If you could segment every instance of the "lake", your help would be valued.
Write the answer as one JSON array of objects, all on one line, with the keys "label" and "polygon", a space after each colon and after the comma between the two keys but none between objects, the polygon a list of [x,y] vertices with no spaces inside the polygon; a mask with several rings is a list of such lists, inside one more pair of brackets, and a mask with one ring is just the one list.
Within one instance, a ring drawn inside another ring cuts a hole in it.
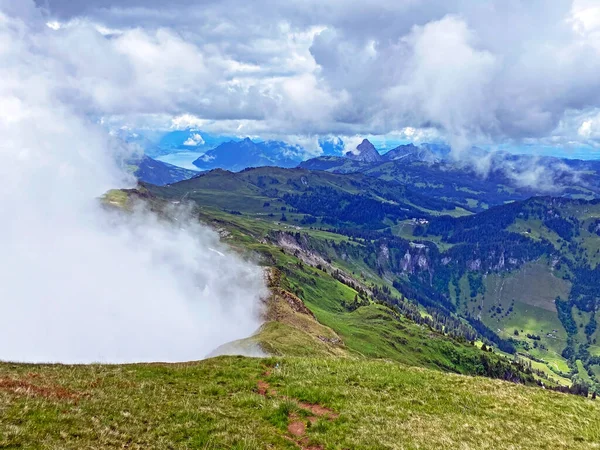
[{"label": "lake", "polygon": [[191,163],[199,157],[203,155],[203,153],[197,152],[189,152],[183,151],[157,157],[156,159],[163,162],[187,169],[194,170],[198,171],[199,169]]}]

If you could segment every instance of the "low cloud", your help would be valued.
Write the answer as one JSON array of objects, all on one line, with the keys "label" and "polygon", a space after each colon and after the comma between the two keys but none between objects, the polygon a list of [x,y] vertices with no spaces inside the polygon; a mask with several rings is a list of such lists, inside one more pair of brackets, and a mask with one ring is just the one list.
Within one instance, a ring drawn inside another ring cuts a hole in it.
[{"label": "low cloud", "polygon": [[203,145],[205,142],[201,135],[198,133],[194,133],[182,144],[185,146],[196,146]]},{"label": "low cloud", "polygon": [[343,139],[343,145],[344,143],[343,152],[345,154],[349,152],[355,155],[359,155],[359,151],[357,148],[361,143],[364,139],[364,137],[358,136],[348,136]]},{"label": "low cloud", "polygon": [[[98,198],[110,188],[132,186],[135,182],[121,167],[132,151],[112,137],[82,110],[82,98],[96,98],[97,92],[80,77],[65,92],[65,80],[70,80],[72,67],[65,65],[48,28],[34,10],[23,7],[13,15],[0,14],[0,75],[3,81],[0,85],[0,134],[0,175],[3,185],[0,196],[5,218],[0,223],[1,236],[0,271],[5,275],[0,286],[0,311],[4,321],[0,330],[0,360],[75,363],[197,360],[204,357],[221,344],[251,335],[260,325],[260,300],[267,293],[261,268],[235,254],[219,243],[218,235],[183,215],[168,223],[139,205],[129,214],[103,207]],[[155,81],[165,81],[159,73]]]}]

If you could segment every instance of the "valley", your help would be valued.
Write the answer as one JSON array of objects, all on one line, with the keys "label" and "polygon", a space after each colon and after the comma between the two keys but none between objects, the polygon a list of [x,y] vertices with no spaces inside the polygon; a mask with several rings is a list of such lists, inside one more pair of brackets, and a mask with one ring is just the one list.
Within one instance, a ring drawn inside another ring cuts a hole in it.
[{"label": "valley", "polygon": [[[237,223],[252,231],[256,237],[298,257],[306,264],[333,272],[341,271],[341,278],[370,292],[367,296],[393,306],[408,298],[424,317],[433,313],[461,321],[486,336],[489,345],[522,358],[563,384],[570,384],[572,377],[596,386],[595,369],[598,350],[595,340],[594,287],[587,279],[594,279],[596,236],[588,230],[600,214],[598,202],[541,197],[497,207],[475,215],[458,214],[451,204],[412,192],[413,187],[358,174],[337,174],[299,169],[257,168],[237,173],[214,171],[188,181],[161,188],[145,186],[152,195],[171,201],[193,201],[210,224],[218,214],[220,223]],[[573,329],[564,328],[568,316],[573,315]],[[318,312],[319,307],[300,294],[309,307]],[[341,296],[338,302],[351,303],[352,290],[347,297]],[[317,312],[320,321],[327,324],[328,315]],[[298,289],[306,290],[307,281],[298,282]]]},{"label": "valley", "polygon": [[[0,410],[7,419],[0,426],[0,444],[10,447],[42,442],[44,447],[80,448],[94,441],[105,447],[126,442],[135,449],[148,446],[235,448],[394,448],[468,445],[474,449],[511,445],[549,448],[557,442],[564,448],[592,448],[600,439],[595,398],[600,370],[595,323],[596,222],[600,219],[600,202],[541,197],[494,207],[479,213],[458,212],[453,202],[428,197],[402,184],[361,174],[340,174],[302,169],[263,167],[235,173],[217,169],[165,187],[141,182],[136,189],[109,191],[102,200],[106,208],[127,213],[145,206],[173,224],[177,208],[185,207],[197,221],[211,226],[231,248],[263,265],[270,295],[264,300],[263,325],[250,337],[218,347],[205,361],[180,364],[62,366],[0,363]],[[156,401],[169,406],[157,409],[148,406]],[[310,411],[332,411],[320,416]],[[242,353],[255,358],[228,356]]]}]

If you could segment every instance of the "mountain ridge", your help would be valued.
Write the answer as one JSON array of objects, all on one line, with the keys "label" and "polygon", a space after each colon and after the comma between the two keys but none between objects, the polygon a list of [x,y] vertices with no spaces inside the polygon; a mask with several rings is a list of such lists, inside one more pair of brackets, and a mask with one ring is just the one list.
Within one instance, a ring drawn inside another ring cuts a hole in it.
[{"label": "mountain ridge", "polygon": [[352,151],[345,152],[345,156],[353,160],[364,162],[376,162],[383,161],[383,158],[371,142],[367,139],[363,139],[363,140],[356,148],[356,152]]},{"label": "mountain ridge", "polygon": [[[157,197],[178,201],[183,197],[206,208],[212,207],[266,230],[259,239],[298,256],[305,264],[318,265],[376,298],[394,305],[404,305],[397,298],[410,298],[434,316],[460,317],[496,347],[509,353],[522,355],[556,378],[577,380],[581,376],[596,380],[591,371],[600,370],[600,348],[595,341],[594,289],[600,257],[596,230],[600,229],[600,200],[536,197],[491,207],[476,214],[465,213],[449,202],[422,194],[415,195],[410,188],[394,180],[384,180],[361,173],[340,174],[296,168],[288,169],[263,167],[236,173],[214,171],[166,188],[147,187]],[[533,281],[534,290],[516,288],[528,275]],[[373,287],[351,273],[371,274],[367,277],[378,287]],[[366,311],[365,305],[359,302],[358,311]],[[307,286],[305,279],[296,286]],[[525,316],[530,322],[519,322]]]},{"label": "mountain ridge", "polygon": [[193,162],[195,166],[202,170],[209,170],[219,168],[224,168],[236,172],[250,167],[265,166],[294,167],[302,160],[299,153],[299,149],[283,143],[273,141],[255,142],[247,137],[240,141],[232,140],[221,144],[215,148],[208,151]]},{"label": "mountain ridge", "polygon": [[265,324],[252,336],[218,348],[217,353],[240,353],[249,356],[218,356],[200,362],[78,366],[0,363],[0,407],[5,413],[0,424],[0,444],[10,447],[55,447],[110,446],[254,448],[366,448],[414,446],[420,448],[461,447],[480,449],[503,447],[550,448],[558,442],[565,448],[588,449],[600,442],[597,420],[600,405],[589,398],[589,392],[596,392],[600,361],[595,312],[598,297],[600,201],[542,197],[492,207],[481,213],[452,217],[444,213],[445,200],[412,194],[409,186],[360,173],[340,174],[296,168],[261,167],[235,172],[218,169],[163,187],[142,183],[135,189],[112,192],[103,199],[105,206],[126,212],[141,199],[166,222],[181,207],[218,232],[226,244],[263,265],[270,294],[264,305]]},{"label": "mountain ridge", "polygon": [[144,155],[138,158],[128,161],[131,170],[137,179],[145,182],[157,185],[162,185],[171,184],[191,178],[199,174],[201,172],[186,169],[153,159],[146,155]]}]

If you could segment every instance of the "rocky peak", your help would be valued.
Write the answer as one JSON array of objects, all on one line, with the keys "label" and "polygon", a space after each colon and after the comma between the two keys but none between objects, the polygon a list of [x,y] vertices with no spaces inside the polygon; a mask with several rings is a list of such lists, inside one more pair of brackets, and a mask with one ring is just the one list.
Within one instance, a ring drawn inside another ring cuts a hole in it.
[{"label": "rocky peak", "polygon": [[354,160],[366,162],[376,162],[384,160],[382,157],[373,145],[368,139],[364,139],[356,148],[357,152],[352,152],[350,151],[346,153],[346,157]]}]

